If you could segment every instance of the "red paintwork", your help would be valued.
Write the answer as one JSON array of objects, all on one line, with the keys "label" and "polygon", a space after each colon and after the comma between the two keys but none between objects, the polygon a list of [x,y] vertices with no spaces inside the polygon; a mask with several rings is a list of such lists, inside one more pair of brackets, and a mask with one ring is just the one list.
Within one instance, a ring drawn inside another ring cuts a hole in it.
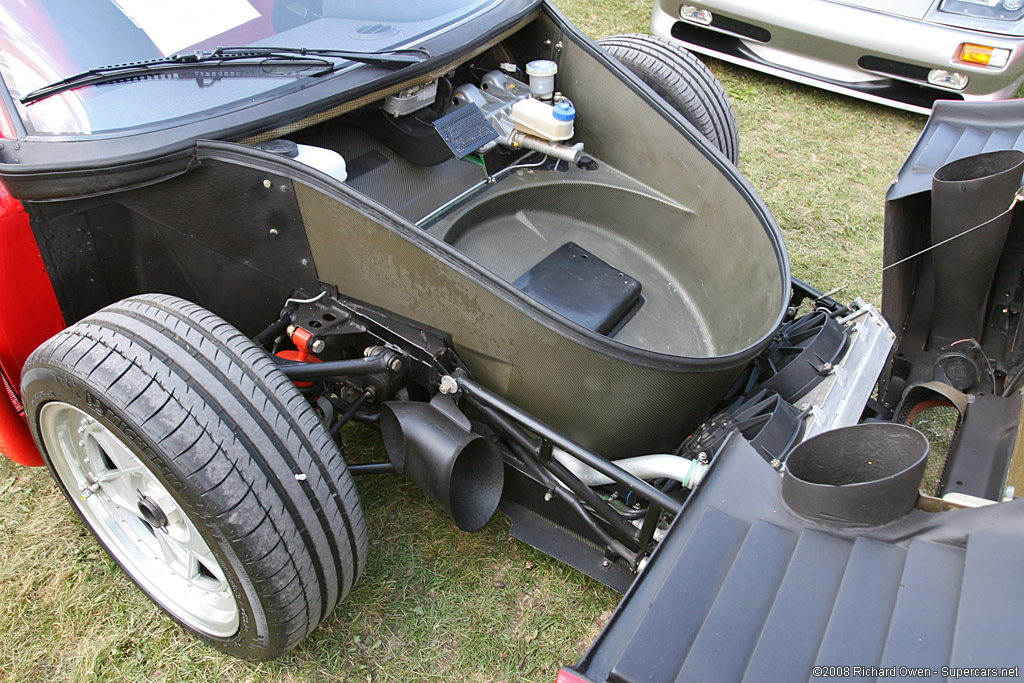
[{"label": "red paintwork", "polygon": [[7,111],[2,107],[0,107],[0,138],[9,139],[15,139],[17,136],[14,126]]},{"label": "red paintwork", "polygon": [[[20,386],[22,366],[30,353],[41,343],[66,326],[26,214],[21,204],[0,185],[0,367],[16,391]],[[0,453],[20,464],[36,466],[44,464],[32,440],[25,419],[5,395],[0,395]]]},{"label": "red paintwork", "polygon": [[[308,348],[308,344],[314,335],[302,328],[295,327],[291,332],[291,338],[298,350],[286,350],[278,352],[277,356],[287,360],[303,362],[311,362],[318,363],[323,360],[313,355],[312,355]],[[294,381],[295,386],[301,388],[312,386],[314,382],[308,381]]]},{"label": "red paintwork", "polygon": [[[0,368],[14,390],[19,391],[22,365],[30,353],[42,342],[66,327],[51,283],[22,205],[0,185]],[[34,3],[14,2],[0,23],[6,22],[0,34],[0,46],[11,60],[30,65],[44,61],[60,73],[73,73],[81,69],[55,32],[45,10]],[[0,390],[0,453],[21,464],[37,466],[44,463],[31,438],[23,413],[10,401],[5,390]],[[205,42],[213,44],[246,44],[274,33],[271,17],[274,0],[253,0],[253,5],[262,16]],[[0,138],[15,139],[17,135],[6,112],[0,110]],[[30,35],[47,36],[46,47],[25,39]],[[38,77],[42,83],[54,78],[48,71]],[[320,360],[311,357],[303,360],[314,361]]]}]

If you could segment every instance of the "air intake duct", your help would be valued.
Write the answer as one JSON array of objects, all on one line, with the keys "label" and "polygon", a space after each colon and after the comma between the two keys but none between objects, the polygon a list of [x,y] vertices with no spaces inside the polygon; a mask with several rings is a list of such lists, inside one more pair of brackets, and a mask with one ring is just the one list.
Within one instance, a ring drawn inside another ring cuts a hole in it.
[{"label": "air intake duct", "polygon": [[1012,218],[1012,204],[1024,172],[1024,153],[1016,150],[1004,150],[971,156],[947,164],[936,171],[933,177],[931,201],[931,238],[933,246],[958,235],[964,235],[936,248],[933,253],[935,284],[934,307],[930,329],[933,340],[940,344],[964,338],[982,339],[992,282]]},{"label": "air intake duct", "polygon": [[423,490],[448,513],[459,528],[466,531],[475,531],[483,527],[495,512],[502,493],[504,472],[502,458],[494,445],[485,438],[471,431],[471,424],[449,397],[439,395],[430,402],[398,401],[384,403],[381,409],[380,424],[385,447],[395,468]]}]

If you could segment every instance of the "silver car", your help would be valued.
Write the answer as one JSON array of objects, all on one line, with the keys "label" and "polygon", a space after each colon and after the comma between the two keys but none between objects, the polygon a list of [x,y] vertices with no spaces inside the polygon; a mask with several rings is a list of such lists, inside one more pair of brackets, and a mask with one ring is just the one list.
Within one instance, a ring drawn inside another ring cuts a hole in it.
[{"label": "silver car", "polygon": [[976,101],[1011,99],[1024,82],[1024,0],[742,0],[656,0],[651,25],[654,34],[681,42],[690,50],[780,77],[854,97],[920,113],[929,113],[935,100],[944,99]]}]

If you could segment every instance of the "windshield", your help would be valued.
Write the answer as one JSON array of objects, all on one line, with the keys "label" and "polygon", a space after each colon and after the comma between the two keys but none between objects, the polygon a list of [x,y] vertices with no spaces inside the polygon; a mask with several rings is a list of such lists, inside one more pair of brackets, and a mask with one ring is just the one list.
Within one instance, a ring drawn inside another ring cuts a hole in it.
[{"label": "windshield", "polygon": [[[88,69],[153,59],[230,45],[323,48],[370,52],[414,45],[435,31],[494,5],[501,0],[376,0],[369,2],[350,0],[176,0],[158,3],[151,0],[23,0],[0,5],[0,71],[14,101],[39,88]],[[170,122],[177,118],[254,100],[284,88],[300,87],[315,80],[311,76],[323,70],[312,66],[260,68],[205,64],[201,68],[79,88],[28,105],[16,104],[30,135],[103,133]]]}]

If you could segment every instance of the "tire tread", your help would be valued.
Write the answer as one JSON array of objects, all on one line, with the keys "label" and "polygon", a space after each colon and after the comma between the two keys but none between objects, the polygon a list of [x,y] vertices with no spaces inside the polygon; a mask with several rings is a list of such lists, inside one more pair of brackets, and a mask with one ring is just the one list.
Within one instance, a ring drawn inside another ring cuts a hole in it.
[{"label": "tire tread", "polygon": [[203,519],[236,555],[248,580],[255,586],[269,632],[245,644],[224,642],[197,634],[219,648],[246,659],[271,659],[295,647],[348,593],[365,564],[367,531],[355,487],[337,448],[306,399],[260,349],[228,323],[196,305],[168,295],[147,294],[120,301],[75,324],[36,349],[26,365],[26,382],[32,368],[60,368],[104,394],[133,425],[146,425],[154,450],[201,504]]},{"label": "tire tread", "polygon": [[683,47],[665,39],[647,34],[631,33],[612,36],[598,40],[598,44],[632,71],[675,108],[735,165],[739,158],[739,135],[735,115],[726,93],[712,72],[695,56]]}]

